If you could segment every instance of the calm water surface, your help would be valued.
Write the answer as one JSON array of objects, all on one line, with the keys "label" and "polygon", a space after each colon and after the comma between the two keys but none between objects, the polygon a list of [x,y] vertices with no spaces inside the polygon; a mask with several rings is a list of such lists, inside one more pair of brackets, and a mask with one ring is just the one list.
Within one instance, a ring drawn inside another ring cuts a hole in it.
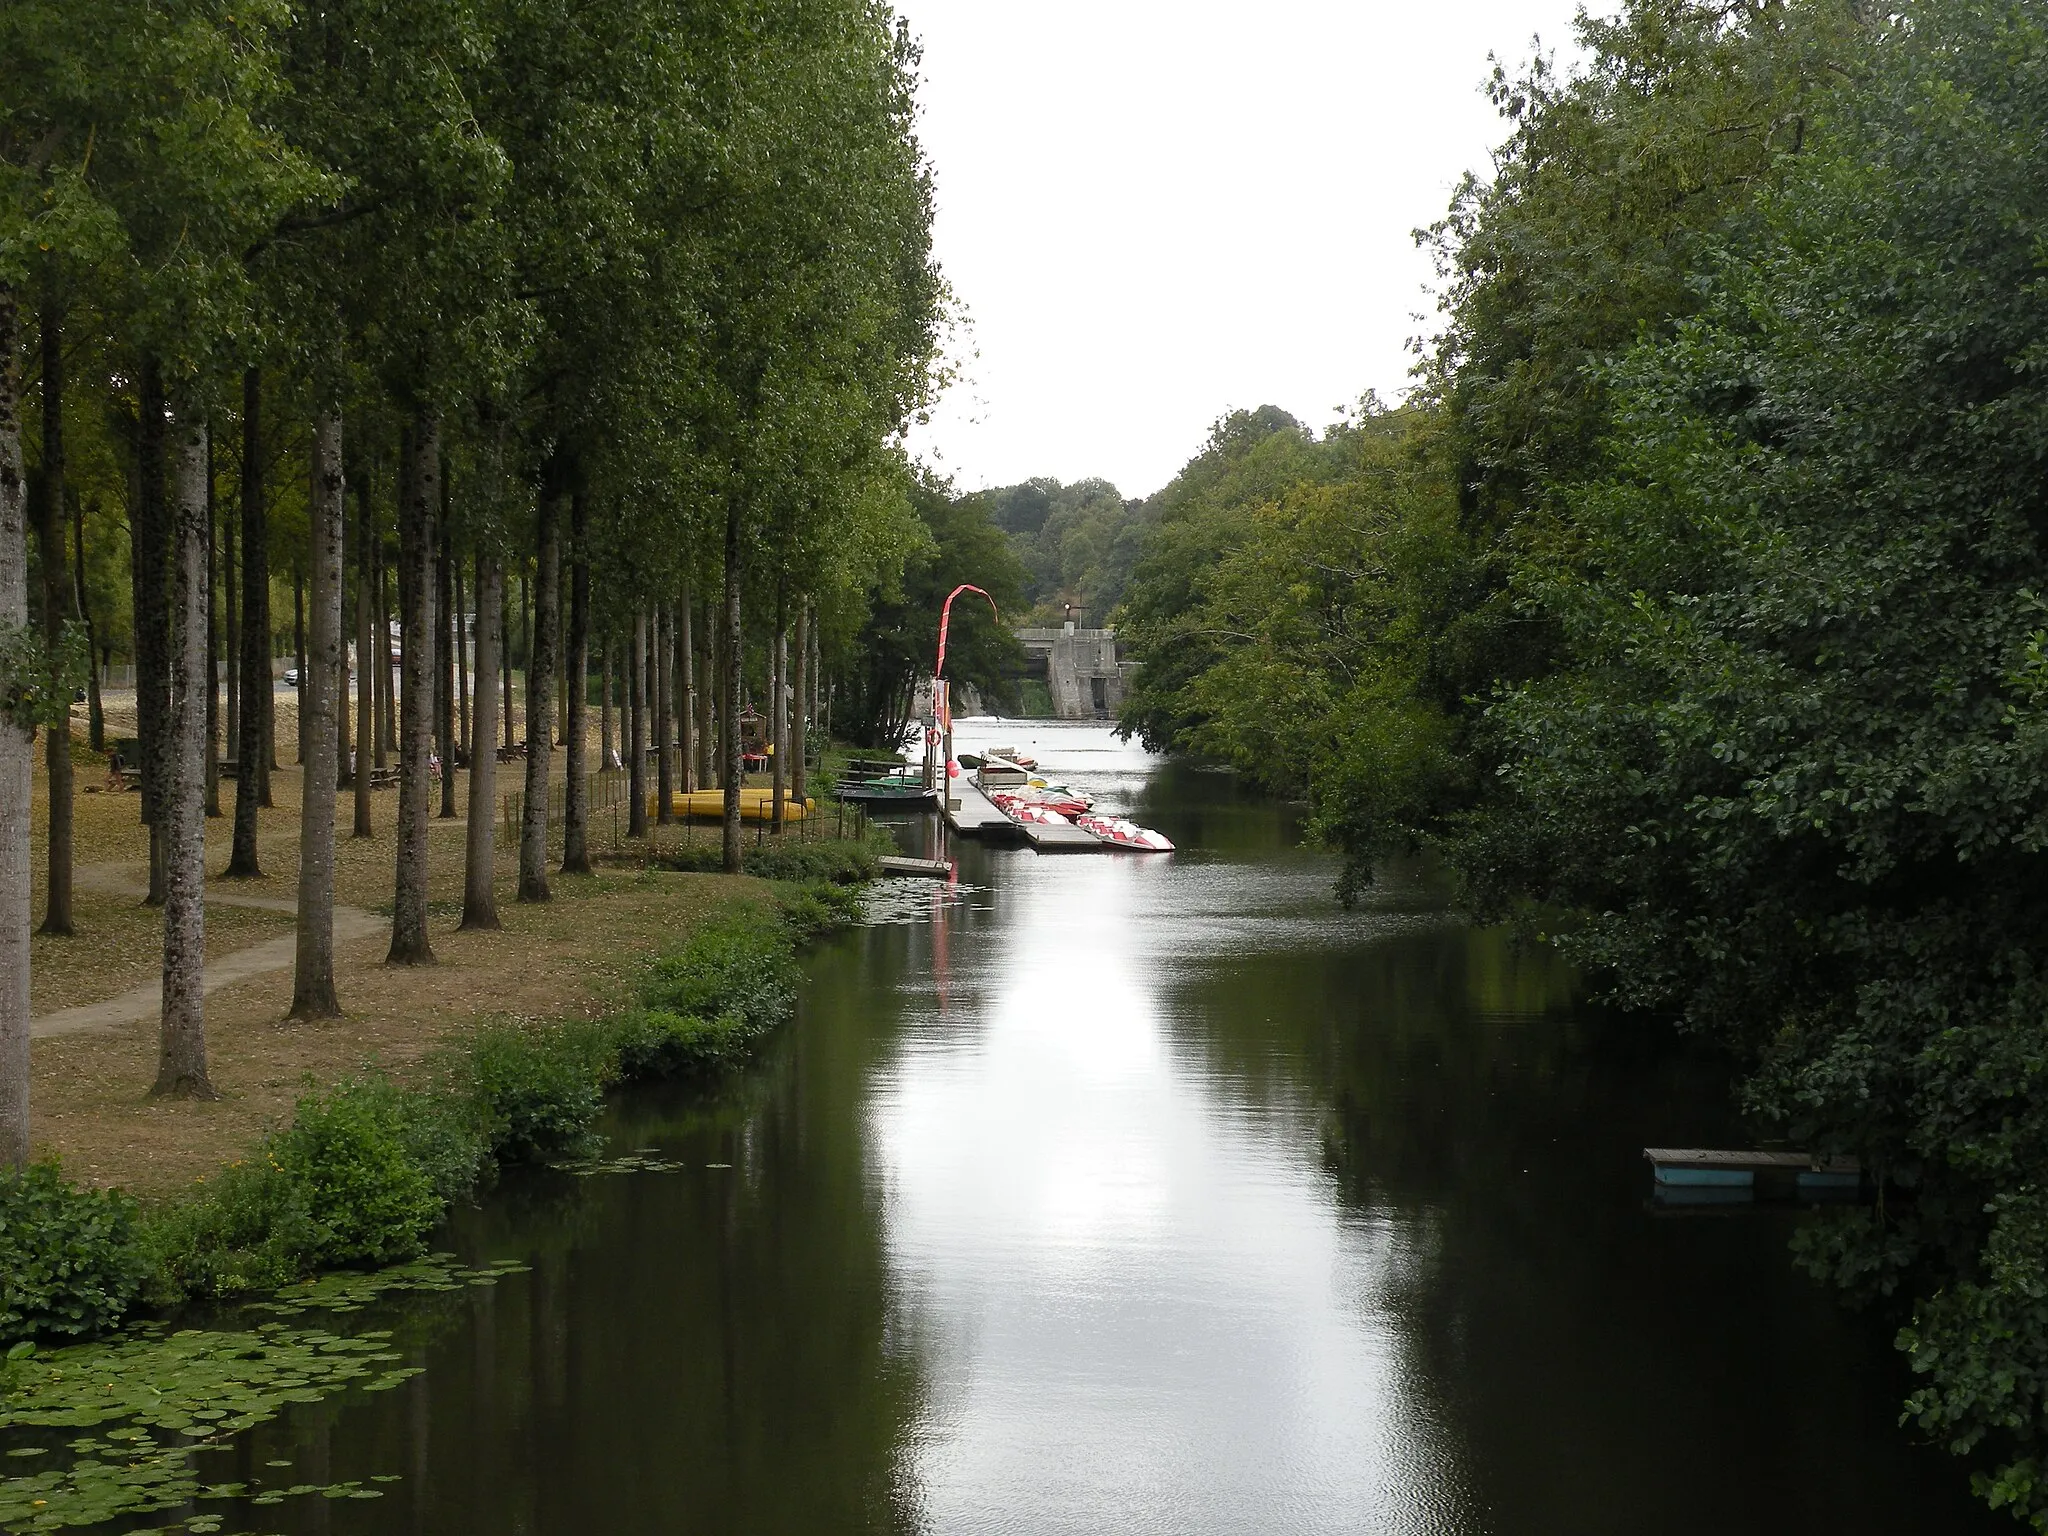
[{"label": "calm water surface", "polygon": [[402,1475],[381,1500],[231,1510],[229,1528],[438,1533],[1204,1532],[1909,1533],[2005,1530],[1970,1504],[1961,1469],[1894,1427],[1905,1379],[1880,1327],[1840,1312],[1788,1266],[1791,1213],[1679,1218],[1652,1212],[1641,1146],[1739,1137],[1712,1065],[1579,1005],[1567,971],[1448,917],[1420,875],[1394,873],[1356,914],[1333,909],[1329,861],[1295,850],[1287,812],[1240,795],[1227,777],[1157,764],[1092,727],[989,727],[1181,844],[1174,857],[1063,856],[959,846],[961,888],[900,888],[893,919],[833,941],[810,958],[802,1015],[756,1072],[715,1098],[669,1089],[630,1096],[608,1125],[617,1148],[657,1147],[691,1166],[679,1172],[518,1178],[458,1221],[453,1241],[470,1257],[522,1257],[532,1271],[450,1300],[416,1329],[427,1372],[399,1391],[332,1401],[251,1437],[242,1476],[290,1458],[289,1480]]}]

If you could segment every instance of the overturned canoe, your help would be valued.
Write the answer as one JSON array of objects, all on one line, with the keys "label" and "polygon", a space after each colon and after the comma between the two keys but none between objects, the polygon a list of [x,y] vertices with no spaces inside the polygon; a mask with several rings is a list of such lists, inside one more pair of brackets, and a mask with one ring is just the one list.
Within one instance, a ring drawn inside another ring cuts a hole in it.
[{"label": "overturned canoe", "polygon": [[[677,792],[671,795],[671,814],[703,819],[721,819],[724,813],[725,794],[723,790],[712,789],[689,792]],[[773,789],[748,786],[739,791],[740,813],[742,821],[764,822],[773,820]],[[785,821],[796,821],[815,811],[815,801],[808,798],[800,802],[792,796],[785,796],[783,813]],[[659,809],[658,797],[650,797],[650,813]]]}]

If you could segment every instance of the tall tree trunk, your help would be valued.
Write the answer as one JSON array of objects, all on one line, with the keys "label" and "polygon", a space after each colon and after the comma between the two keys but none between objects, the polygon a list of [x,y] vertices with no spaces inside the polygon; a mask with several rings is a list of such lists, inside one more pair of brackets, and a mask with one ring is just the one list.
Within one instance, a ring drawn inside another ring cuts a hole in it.
[{"label": "tall tree trunk", "polygon": [[682,588],[676,636],[678,647],[676,666],[676,679],[678,695],[679,751],[682,785],[686,793],[698,789],[696,716],[697,694],[695,668],[694,619],[690,584],[686,579]]},{"label": "tall tree trunk", "polygon": [[518,899],[523,902],[544,902],[550,899],[547,860],[550,772],[552,754],[551,727],[555,710],[551,695],[556,663],[554,652],[559,591],[559,526],[562,492],[551,485],[542,495],[538,511],[536,572],[533,586],[534,606],[528,666],[525,796],[522,818]]},{"label": "tall tree trunk", "polygon": [[725,670],[721,695],[722,715],[720,723],[724,783],[722,861],[726,873],[741,873],[740,790],[743,781],[738,724],[742,691],[742,631],[740,537],[740,507],[736,497],[728,497],[724,548],[724,632],[720,654]]},{"label": "tall tree trunk", "polygon": [[629,802],[628,835],[633,838],[644,838],[648,831],[645,768],[645,714],[643,677],[645,666],[647,624],[644,612],[635,615],[633,635],[628,654],[626,706]]},{"label": "tall tree trunk", "polygon": [[390,572],[381,535],[373,544],[377,565],[377,605],[376,644],[379,655],[378,690],[380,695],[378,749],[375,763],[380,768],[387,765],[388,756],[399,749],[396,719],[395,691],[399,658],[393,653],[391,630],[392,613]]},{"label": "tall tree trunk", "polygon": [[613,645],[608,636],[601,648],[600,755],[600,771],[609,770],[614,765],[615,741],[612,710],[613,698]]},{"label": "tall tree trunk", "polygon": [[[221,727],[222,721],[221,695],[223,676],[220,643],[220,594],[225,585],[216,559],[219,521],[215,497],[218,476],[210,462],[208,476],[209,508],[208,560],[209,578],[207,627],[208,632],[205,797],[205,816],[210,821],[223,816],[219,794],[222,747]],[[213,439],[209,433],[209,459],[213,452]]]},{"label": "tall tree trunk", "polygon": [[243,377],[241,519],[243,619],[239,663],[240,708],[235,805],[231,856],[224,874],[230,878],[255,878],[261,875],[258,853],[260,766],[265,751],[263,735],[264,695],[270,688],[267,624],[264,620],[262,595],[268,589],[267,530],[261,448],[261,370],[249,367]]},{"label": "tall tree trunk", "polygon": [[442,496],[440,509],[439,556],[437,564],[436,647],[435,687],[437,751],[441,761],[441,793],[439,818],[455,819],[457,815],[455,792],[455,745],[454,651],[449,642],[449,618],[453,609],[453,559],[447,523],[447,465],[440,466]]},{"label": "tall tree trunk", "polygon": [[[21,1169],[30,1156],[30,956],[32,923],[31,864],[32,730],[0,712],[0,1169]],[[20,311],[16,289],[0,280],[0,629],[23,629],[29,624],[26,491],[21,442],[19,363]]]},{"label": "tall tree trunk", "polygon": [[165,778],[165,731],[170,708],[167,572],[169,523],[166,501],[166,412],[160,366],[154,356],[144,356],[138,371],[136,490],[131,516],[131,577],[142,819],[151,827],[148,905],[162,905],[165,899],[165,848],[158,808]]},{"label": "tall tree trunk", "polygon": [[511,643],[511,603],[508,583],[504,580],[501,565],[499,583],[499,607],[497,617],[499,668],[502,696],[504,747],[509,752],[515,747]]},{"label": "tall tree trunk", "polygon": [[226,703],[226,748],[231,752],[238,750],[241,711],[240,670],[242,621],[238,569],[238,550],[240,546],[234,517],[225,520],[222,527],[224,564],[222,568],[226,635],[225,663],[227,676]]},{"label": "tall tree trunk", "polygon": [[440,501],[440,440],[438,419],[425,411],[416,414],[407,438],[399,528],[403,612],[400,771],[393,933],[387,964],[418,965],[434,963],[428,929],[428,852],[434,724],[436,633],[434,619],[436,526]]},{"label": "tall tree trunk", "polygon": [[717,739],[715,724],[717,716],[716,610],[705,610],[702,624],[703,640],[697,689],[699,718],[698,725],[699,785],[705,789],[718,787],[720,780],[716,765]]},{"label": "tall tree trunk", "polygon": [[786,594],[778,587],[776,607],[776,626],[772,646],[770,696],[770,711],[772,811],[771,818],[774,832],[779,835],[784,827],[787,783],[787,657]]},{"label": "tall tree trunk", "polygon": [[168,678],[171,705],[166,723],[164,791],[158,809],[165,850],[165,899],[159,1065],[153,1096],[210,1099],[218,1097],[208,1074],[204,1011],[204,869],[203,758],[206,588],[208,433],[204,418],[191,408],[179,410],[171,438],[171,551],[173,570]]},{"label": "tall tree trunk", "polygon": [[[42,575],[42,628],[53,659],[61,643],[69,611],[62,511],[65,488],[63,334],[63,309],[54,296],[46,294],[41,309],[42,461],[35,488],[34,520]],[[49,800],[46,909],[40,932],[67,937],[73,933],[73,783],[68,683],[63,693],[64,718],[45,727],[47,784]]]},{"label": "tall tree trunk", "polygon": [[345,539],[345,489],[342,464],[342,421],[339,409],[330,407],[315,416],[309,495],[309,528],[311,592],[310,628],[301,660],[299,692],[303,770],[298,903],[293,997],[289,1017],[302,1020],[332,1017],[340,1013],[334,978],[334,893],[338,699],[342,686],[341,595]]},{"label": "tall tree trunk", "polygon": [[811,684],[810,642],[812,630],[811,604],[806,598],[799,606],[795,640],[796,666],[792,708],[790,779],[792,797],[800,808],[805,806],[807,786],[808,715]]},{"label": "tall tree trunk", "polygon": [[465,618],[467,611],[461,561],[451,559],[453,592],[453,604],[449,619],[451,653],[454,659],[457,688],[457,738],[462,755],[469,756],[472,739],[471,726],[470,670],[472,664],[466,639]]},{"label": "tall tree trunk", "polygon": [[461,930],[497,930],[500,926],[493,886],[495,851],[495,775],[497,744],[498,677],[503,651],[503,571],[499,559],[481,553],[477,555],[474,632],[476,687],[470,754],[466,835],[464,903]]},{"label": "tall tree trunk", "polygon": [[354,624],[347,579],[352,549],[350,527],[346,514],[348,476],[344,460],[343,524],[341,532],[342,573],[335,600],[341,604],[337,645],[338,651],[333,697],[335,704],[335,767],[337,788],[353,791],[354,776],[351,723],[352,705],[351,669],[349,660]]},{"label": "tall tree trunk", "polygon": [[293,567],[294,631],[294,667],[298,682],[298,702],[294,712],[297,723],[295,734],[295,751],[300,765],[305,764],[307,751],[305,696],[304,692],[308,669],[308,645],[305,617],[305,582],[303,569],[295,559]]},{"label": "tall tree trunk", "polygon": [[591,870],[588,849],[588,797],[585,777],[586,697],[588,673],[590,578],[587,547],[587,506],[585,494],[578,490],[571,499],[571,531],[572,549],[570,606],[566,654],[567,710],[563,873],[590,874]]},{"label": "tall tree trunk", "polygon": [[[373,637],[372,614],[375,586],[374,556],[375,522],[369,466],[365,462],[358,488],[358,576],[355,607],[357,651],[357,719],[352,837],[370,839],[374,834],[370,803],[373,786],[372,762],[377,734],[376,713],[377,691],[375,679],[379,656]],[[374,759],[381,765],[380,753]]]},{"label": "tall tree trunk", "polygon": [[652,653],[650,668],[656,762],[656,822],[665,826],[673,820],[673,754],[670,743],[672,686],[671,655],[668,632],[673,623],[663,605],[654,608],[651,637]]},{"label": "tall tree trunk", "polygon": [[379,769],[388,766],[388,757],[394,743],[390,722],[390,684],[394,669],[389,634],[389,602],[383,534],[381,528],[373,531],[369,551],[372,568],[371,580],[372,634],[375,662],[371,672],[374,691],[374,728],[373,766]]},{"label": "tall tree trunk", "polygon": [[105,751],[104,709],[101,691],[101,655],[97,630],[92,615],[86,575],[85,513],[83,500],[75,493],[69,493],[68,498],[73,531],[74,580],[76,609],[86,633],[88,650],[88,697],[89,747],[96,753]]}]

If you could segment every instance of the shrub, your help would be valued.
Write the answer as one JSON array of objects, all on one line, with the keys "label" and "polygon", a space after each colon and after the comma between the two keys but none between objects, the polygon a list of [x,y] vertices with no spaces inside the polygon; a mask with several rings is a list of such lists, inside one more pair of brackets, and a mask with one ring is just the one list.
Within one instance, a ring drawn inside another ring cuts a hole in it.
[{"label": "shrub", "polygon": [[90,1333],[113,1325],[139,1298],[168,1307],[193,1296],[221,1297],[284,1285],[322,1266],[389,1262],[416,1254],[444,1210],[496,1164],[590,1152],[604,1088],[616,1079],[711,1071],[742,1062],[760,1036],[788,1015],[795,991],[793,933],[818,931],[844,921],[857,897],[829,884],[781,892],[777,912],[743,908],[702,926],[650,968],[641,1007],[605,1020],[548,1025],[514,1021],[483,1027],[442,1054],[437,1081],[417,1090],[368,1074],[299,1100],[292,1127],[267,1139],[255,1156],[222,1170],[195,1199],[163,1207],[140,1221],[127,1197],[77,1190],[46,1164],[0,1182],[0,1345],[18,1339]]},{"label": "shrub", "polygon": [[141,1245],[152,1273],[147,1299],[168,1306],[194,1295],[220,1297],[282,1285],[305,1274],[321,1242],[321,1230],[309,1210],[308,1191],[276,1162],[267,1141],[251,1161],[230,1165],[212,1179],[198,1198],[153,1211],[141,1229]]},{"label": "shrub", "polygon": [[[878,856],[894,851],[896,846],[886,832],[877,831],[871,839],[806,839],[790,834],[742,841],[742,872],[768,880],[806,882],[824,881],[845,886],[874,879],[879,872]],[[716,873],[723,869],[721,845],[716,841],[686,843],[661,853],[660,867],[683,872]]]},{"label": "shrub", "polygon": [[444,1204],[431,1176],[408,1146],[408,1096],[386,1078],[365,1076],[343,1082],[326,1094],[300,1098],[291,1128],[273,1140],[275,1164],[304,1191],[304,1208],[319,1231],[310,1257],[319,1264],[388,1263],[417,1256],[423,1249],[424,1234],[439,1220]]},{"label": "shrub", "polygon": [[738,1016],[727,1015],[709,1020],[657,1008],[637,1010],[613,1021],[619,1075],[627,1080],[703,1072],[740,1061],[760,1032]]},{"label": "shrub", "polygon": [[793,996],[794,963],[791,939],[785,928],[766,914],[750,912],[713,921],[696,930],[679,948],[655,961],[643,991],[643,1002],[650,1008],[697,1018],[737,1017],[757,1030],[767,1029],[787,1017]]},{"label": "shrub", "polygon": [[55,1163],[38,1163],[17,1174],[0,1174],[0,1342],[90,1335],[116,1325],[138,1297],[147,1275],[147,1264],[135,1241],[135,1204],[120,1193],[84,1190],[65,1183]]},{"label": "shrub", "polygon": [[777,891],[777,906],[781,919],[796,940],[803,941],[836,931],[858,921],[862,913],[862,897],[857,889],[821,881],[813,881]]},{"label": "shrub", "polygon": [[601,1025],[567,1024],[550,1027],[516,1022],[485,1026],[471,1035],[461,1073],[486,1127],[491,1154],[502,1162],[537,1161],[553,1155],[586,1153],[592,1140],[590,1126],[602,1107],[602,1089],[614,1073],[612,1048]]}]

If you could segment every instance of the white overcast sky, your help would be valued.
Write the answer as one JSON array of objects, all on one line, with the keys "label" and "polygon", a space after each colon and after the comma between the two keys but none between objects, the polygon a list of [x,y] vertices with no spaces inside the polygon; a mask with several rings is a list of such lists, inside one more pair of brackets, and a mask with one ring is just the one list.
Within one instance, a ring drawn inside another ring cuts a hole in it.
[{"label": "white overcast sky", "polygon": [[1534,35],[1565,64],[1573,57],[1572,0],[1042,0],[896,0],[924,47],[921,134],[938,180],[937,254],[972,321],[960,341],[963,374],[912,448],[964,491],[1038,476],[1110,478],[1127,495],[1147,495],[1168,481],[1226,409],[1276,403],[1319,429],[1369,387],[1391,402],[1407,385],[1410,337],[1434,329],[1431,265],[1410,234],[1439,216],[1466,169],[1484,170],[1503,127],[1481,91],[1490,52],[1525,60]]}]

